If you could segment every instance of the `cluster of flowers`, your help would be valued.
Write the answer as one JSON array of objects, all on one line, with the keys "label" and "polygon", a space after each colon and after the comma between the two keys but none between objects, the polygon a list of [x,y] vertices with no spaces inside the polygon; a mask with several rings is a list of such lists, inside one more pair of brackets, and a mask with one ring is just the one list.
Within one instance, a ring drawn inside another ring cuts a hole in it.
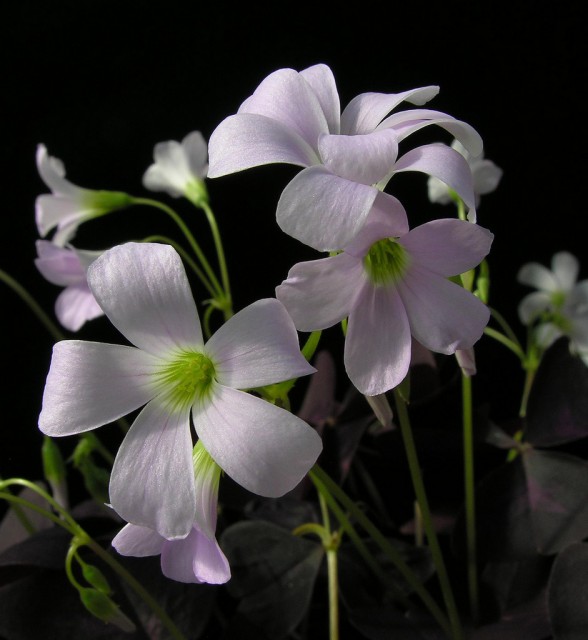
[{"label": "cluster of flowers", "polygon": [[[163,574],[180,582],[227,582],[231,570],[215,538],[219,481],[222,470],[248,490],[262,496],[278,497],[292,490],[313,466],[323,448],[319,435],[299,417],[259,396],[262,388],[315,372],[300,351],[297,332],[314,332],[342,323],[346,332],[344,363],[350,380],[367,398],[378,398],[401,383],[409,369],[413,341],[438,354],[468,353],[482,334],[489,319],[489,307],[458,277],[478,266],[490,251],[493,235],[475,222],[479,196],[496,188],[502,171],[482,155],[482,139],[471,126],[439,111],[415,107],[391,113],[405,101],[419,107],[437,95],[438,87],[424,87],[396,94],[363,93],[341,110],[334,76],[327,66],[320,64],[303,70],[281,69],[268,76],[238,110],[219,124],[207,144],[197,131],[180,142],[159,143],[143,180],[145,188],[198,202],[205,192],[204,180],[271,163],[289,163],[303,168],[285,188],[277,205],[277,222],[283,231],[327,256],[293,266],[286,280],[276,288],[276,298],[257,301],[231,317],[206,342],[180,255],[168,244],[126,243],[102,252],[79,251],[70,244],[80,223],[134,203],[127,194],[81,189],[66,180],[63,165],[39,145],[37,163],[40,175],[52,192],[37,199],[37,226],[42,237],[55,229],[52,240],[38,240],[38,268],[49,281],[65,287],[56,304],[56,315],[65,327],[75,332],[87,321],[104,313],[134,347],[65,339],[55,346],[45,389],[39,427],[49,437],[77,434],[108,424],[142,407],[118,451],[110,479],[110,506],[128,523],[112,542],[121,554],[140,556],[161,554]],[[588,297],[585,282],[573,289],[575,273],[569,257],[559,255],[552,274],[535,265],[521,270],[521,280],[542,290],[523,301],[521,316],[528,325],[552,312],[543,327],[544,345],[564,331],[588,349],[587,325],[575,321]],[[433,202],[460,202],[465,206],[462,218],[435,219],[411,230],[402,202],[384,190],[396,174],[413,170],[429,176],[429,196]],[[456,139],[452,146],[435,142],[398,152],[412,133],[434,124]]]}]

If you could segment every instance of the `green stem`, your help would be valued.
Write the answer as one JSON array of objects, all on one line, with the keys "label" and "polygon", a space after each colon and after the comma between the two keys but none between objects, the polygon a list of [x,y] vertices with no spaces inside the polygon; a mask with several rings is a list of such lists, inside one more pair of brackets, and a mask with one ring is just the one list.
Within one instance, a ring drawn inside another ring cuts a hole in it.
[{"label": "green stem", "polygon": [[472,388],[470,377],[462,372],[463,443],[464,451],[464,478],[467,550],[467,569],[469,598],[472,621],[476,626],[479,616],[479,604],[477,566],[477,546],[475,500],[474,444],[473,431]]},{"label": "green stem", "polygon": [[321,330],[311,332],[304,345],[301,351],[306,360],[310,362],[318,346],[322,334]]},{"label": "green stem", "polygon": [[525,355],[521,347],[516,343],[511,340],[506,336],[498,331],[490,327],[486,327],[484,330],[484,334],[488,335],[502,344],[508,348],[524,363]]},{"label": "green stem", "polygon": [[436,568],[438,577],[449,618],[452,632],[453,640],[462,640],[463,634],[455,600],[434,526],[422,477],[406,404],[396,387],[394,391],[396,405],[396,409],[406,452],[415,495],[422,512],[423,522],[433,561]]},{"label": "green stem", "polygon": [[[335,499],[348,511],[371,538],[376,543],[422,601],[431,614],[449,636],[450,628],[446,616],[415,574],[402,557],[399,551],[393,546],[355,503],[316,463],[309,473],[311,479],[317,488],[324,496],[333,512],[370,567],[377,575],[382,576],[382,572],[374,561],[371,555],[335,501]],[[382,578],[384,584],[391,583],[384,574]]]},{"label": "green stem", "polygon": [[329,513],[326,501],[322,493],[318,492],[323,522],[323,525],[328,543],[325,548],[327,560],[328,582],[329,606],[329,618],[330,640],[339,640],[339,619],[338,596],[338,560],[337,556],[340,539],[338,535],[333,533],[331,529]]},{"label": "green stem", "polygon": [[28,292],[12,277],[2,270],[0,270],[0,280],[6,284],[28,305],[31,310],[41,322],[56,341],[64,340],[64,336],[40,306]]},{"label": "green stem", "polygon": [[498,323],[508,338],[515,344],[523,351],[522,347],[516,335],[506,320],[496,309],[489,307],[491,315]]}]

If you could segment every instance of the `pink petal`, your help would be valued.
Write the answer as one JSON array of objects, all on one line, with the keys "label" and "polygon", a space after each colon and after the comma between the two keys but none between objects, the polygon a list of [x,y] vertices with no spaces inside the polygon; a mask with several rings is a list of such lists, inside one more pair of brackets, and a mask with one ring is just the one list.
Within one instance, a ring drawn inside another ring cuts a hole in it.
[{"label": "pink petal", "polygon": [[466,349],[473,346],[481,336],[488,321],[490,313],[486,305],[468,291],[444,278],[422,268],[413,266],[397,286],[408,316],[412,335],[424,346],[438,353],[451,354],[457,349]]},{"label": "pink petal", "polygon": [[223,385],[241,389],[259,387],[310,374],[315,371],[301,354],[296,330],[292,320],[282,303],[275,299],[262,299],[250,305],[228,320],[212,337],[206,345],[206,351],[210,353],[214,362],[218,381]]},{"label": "pink petal", "polygon": [[359,391],[365,395],[379,395],[397,386],[406,376],[410,364],[411,348],[411,337],[407,315],[401,300],[393,287],[382,287],[365,286],[349,318],[344,354],[346,370],[350,379]]},{"label": "pink petal", "polygon": [[185,538],[191,530],[196,512],[194,474],[192,460],[192,445],[189,418],[189,409],[169,413],[168,407],[162,405],[156,401],[152,401],[142,410],[127,433],[119,449],[112,470],[110,482],[110,497],[113,508],[125,521],[152,529],[167,539]]},{"label": "pink petal", "polygon": [[431,86],[411,90],[395,94],[371,93],[360,94],[350,101],[341,116],[341,129],[342,133],[351,135],[371,133],[388,113],[404,101],[419,105],[423,104],[437,95],[439,88],[435,86]]},{"label": "pink petal", "polygon": [[73,332],[77,331],[82,327],[85,322],[104,315],[104,313],[96,301],[86,282],[85,281],[76,285],[71,285],[63,290],[58,297],[55,304],[55,313],[61,325]]},{"label": "pink petal", "polygon": [[40,430],[47,435],[60,436],[81,433],[112,422],[145,404],[154,396],[152,374],[160,364],[159,360],[135,348],[117,345],[78,341],[61,341],[54,346],[52,360],[45,387],[39,425]]},{"label": "pink petal", "polygon": [[478,265],[489,252],[494,235],[489,231],[477,225],[465,221],[454,219],[442,219],[429,222],[415,228],[400,239],[399,243],[405,247],[410,254],[412,259],[420,265],[440,275],[447,276],[459,275]]},{"label": "pink petal", "polygon": [[372,185],[383,179],[389,172],[397,158],[398,150],[396,135],[392,130],[388,129],[363,135],[322,135],[319,139],[319,149],[322,161],[327,168],[335,174],[345,179],[368,185]]},{"label": "pink petal", "polygon": [[251,492],[267,497],[278,497],[293,489],[303,478],[313,465],[322,449],[321,439],[311,427],[289,412],[249,394],[216,384],[210,402],[197,409],[194,413],[195,428],[206,449],[223,470],[233,479]]},{"label": "pink petal", "polygon": [[152,354],[168,356],[171,351],[199,348],[203,342],[196,306],[192,297],[189,283],[180,257],[172,247],[161,244],[139,243],[127,243],[108,250],[90,266],[87,273],[88,282],[97,301],[111,321],[133,344]]},{"label": "pink petal", "polygon": [[221,469],[205,449],[201,440],[199,440],[193,450],[192,458],[193,462],[195,485],[195,495],[196,507],[195,524],[202,533],[212,539],[215,534],[218,511],[218,495]]},{"label": "pink petal", "polygon": [[362,227],[379,191],[373,187],[346,180],[331,173],[323,167],[316,166],[302,170],[285,188],[278,203],[277,220],[279,225],[285,233],[319,251],[337,250],[345,247]]},{"label": "pink petal", "polygon": [[35,261],[35,265],[45,279],[54,284],[61,286],[65,286],[86,281],[85,270],[82,266],[79,258],[75,252],[68,248],[60,247],[49,241],[43,240],[36,240],[36,248],[38,257]]},{"label": "pink petal", "polygon": [[327,328],[339,322],[348,316],[356,305],[356,300],[365,282],[365,277],[361,261],[343,252],[333,257],[296,264],[289,272],[286,280],[276,288],[276,296],[285,306],[299,331],[312,331]]},{"label": "pink petal", "polygon": [[328,125],[328,129],[330,133],[337,134],[340,132],[340,102],[335,80],[331,70],[326,64],[317,64],[301,71],[300,74],[309,84],[318,100]]},{"label": "pink petal", "polygon": [[132,524],[128,524],[112,539],[112,545],[118,553],[125,556],[142,557],[146,557],[160,554],[164,543],[165,539],[156,532],[146,527],[139,526]]}]

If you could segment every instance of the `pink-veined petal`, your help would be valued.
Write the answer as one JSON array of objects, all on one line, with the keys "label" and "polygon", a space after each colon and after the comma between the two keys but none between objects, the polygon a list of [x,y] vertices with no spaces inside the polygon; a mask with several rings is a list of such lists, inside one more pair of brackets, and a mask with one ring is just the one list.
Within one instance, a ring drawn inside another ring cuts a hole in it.
[{"label": "pink-veined petal", "polygon": [[429,144],[411,150],[399,158],[394,168],[394,173],[406,171],[418,171],[437,178],[444,182],[457,193],[469,209],[468,218],[470,222],[476,222],[475,198],[472,174],[469,164],[461,154],[448,146],[439,144]]},{"label": "pink-veined petal", "polygon": [[477,266],[489,252],[494,237],[492,233],[483,227],[459,219],[439,219],[424,224],[411,230],[408,234],[399,239],[399,243],[405,247],[413,260],[423,267],[443,276],[454,276],[465,272]]},{"label": "pink-veined petal", "polygon": [[304,477],[316,461],[322,449],[322,442],[315,430],[290,412],[244,392],[216,385],[210,401],[194,411],[194,422],[196,430],[206,449],[223,470],[238,483],[251,492],[266,497],[278,497],[293,489]]},{"label": "pink-veined petal", "polygon": [[328,125],[328,129],[330,133],[337,134],[340,132],[340,102],[335,80],[331,70],[326,64],[318,64],[302,70],[300,74],[310,85],[320,104]]},{"label": "pink-veined petal", "polygon": [[43,240],[36,240],[36,248],[38,256],[35,260],[35,265],[45,279],[54,284],[61,286],[66,286],[79,283],[86,280],[85,271],[76,252],[71,249],[58,246],[49,241]]},{"label": "pink-veined petal", "polygon": [[285,68],[275,71],[265,78],[250,97],[243,102],[239,109],[238,113],[243,114],[247,113],[265,116],[280,123],[297,133],[311,148],[315,148],[316,142],[321,133],[329,133],[328,124],[320,102],[310,83],[300,74],[292,69]]},{"label": "pink-veined petal", "polygon": [[344,350],[344,361],[348,376],[357,389],[366,396],[379,395],[397,386],[405,377],[409,369],[411,354],[411,338],[408,320],[401,300],[393,287],[379,286],[365,286],[349,318]]},{"label": "pink-veined petal", "polygon": [[57,298],[55,304],[55,313],[61,325],[71,331],[75,332],[79,330],[85,322],[104,315],[104,313],[96,301],[86,282],[83,282],[69,286],[62,291]]},{"label": "pink-veined petal", "polygon": [[563,291],[571,291],[577,280],[579,269],[579,263],[576,257],[567,251],[564,251],[554,254],[551,264],[553,273],[560,287]]},{"label": "pink-veined petal", "polygon": [[141,557],[145,557],[157,555],[161,553],[165,539],[153,530],[145,527],[132,524],[128,524],[112,539],[112,545],[119,554],[126,556]]},{"label": "pink-veined petal", "polygon": [[524,325],[529,325],[542,313],[550,308],[551,304],[551,300],[549,294],[544,291],[537,291],[529,294],[524,297],[519,304],[518,309],[518,314],[521,321]]},{"label": "pink-veined petal", "polygon": [[154,400],[145,406],[125,436],[115,459],[110,480],[110,500],[115,511],[126,521],[155,530],[166,539],[185,538],[191,530],[195,516],[195,486],[192,459],[192,445],[189,420],[189,408],[170,412],[169,407]]},{"label": "pink-veined petal", "polygon": [[206,345],[206,350],[214,361],[217,380],[224,385],[239,389],[259,387],[310,374],[316,371],[301,354],[296,330],[292,320],[282,303],[275,299],[264,299],[255,302],[239,312],[218,329]]},{"label": "pink-veined petal", "polygon": [[139,243],[127,243],[108,250],[89,267],[87,274],[88,282],[97,301],[116,328],[139,348],[156,355],[166,355],[173,351],[202,347],[203,341],[198,315],[183,264],[179,255],[171,246],[161,244]]},{"label": "pink-veined petal", "polygon": [[388,174],[397,158],[398,146],[396,136],[393,130],[389,129],[362,135],[321,135],[318,144],[322,162],[330,171],[343,178],[364,184],[371,185],[380,181]]},{"label": "pink-veined petal", "polygon": [[254,167],[274,163],[285,163],[306,167],[320,162],[318,154],[297,132],[274,120],[262,115],[245,113],[230,116],[220,123],[211,136],[209,143],[209,163],[208,178],[215,178]]},{"label": "pink-veined petal", "polygon": [[428,270],[413,265],[397,285],[408,316],[412,335],[424,346],[438,353],[451,354],[457,349],[465,349],[473,346],[482,335],[490,315],[488,307],[472,294],[460,286]]},{"label": "pink-veined petal", "polygon": [[161,365],[159,360],[133,347],[72,340],[55,343],[50,369],[47,377],[39,423],[40,430],[47,435],[62,436],[84,432],[114,421],[147,403],[155,394],[152,379],[153,372]]},{"label": "pink-veined petal", "polygon": [[440,88],[436,86],[430,86],[393,94],[377,93],[373,92],[360,94],[351,100],[344,110],[341,117],[341,132],[350,135],[371,133],[388,113],[404,101],[419,105],[423,104],[436,96]]},{"label": "pink-veined petal", "polygon": [[365,277],[360,259],[341,253],[332,257],[296,264],[290,269],[287,279],[276,288],[276,296],[285,306],[299,331],[311,331],[324,329],[339,322],[348,316],[356,304],[356,300],[365,284]]},{"label": "pink-veined petal", "polygon": [[166,541],[163,546],[161,557],[161,565],[163,574],[170,579],[185,583],[197,583],[222,584],[228,581],[231,576],[229,565],[227,560],[214,537],[209,538],[194,527],[186,539],[180,540]]},{"label": "pink-veined petal", "polygon": [[376,188],[344,179],[333,174],[320,165],[302,170],[286,187],[279,200],[276,215],[278,224],[284,232],[318,251],[329,251],[341,249],[347,245],[362,227],[379,192]]}]

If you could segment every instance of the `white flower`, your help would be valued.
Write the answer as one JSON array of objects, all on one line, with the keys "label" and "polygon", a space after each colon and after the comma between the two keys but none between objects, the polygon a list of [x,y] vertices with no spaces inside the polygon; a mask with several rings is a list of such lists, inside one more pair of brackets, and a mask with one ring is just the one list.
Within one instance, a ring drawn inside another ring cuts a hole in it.
[{"label": "white flower", "polygon": [[154,148],[154,157],[155,163],[148,168],[143,177],[143,186],[152,191],[163,191],[174,197],[185,196],[196,204],[204,198],[206,199],[206,190],[203,182],[206,177],[208,169],[207,155],[208,155],[207,145],[200,131],[194,131],[187,135],[181,143],[174,140],[158,143]]},{"label": "white flower", "polygon": [[196,434],[215,462],[233,479],[251,492],[267,497],[279,497],[296,486],[316,461],[323,444],[314,430],[293,414],[239,389],[253,389],[314,372],[300,353],[296,330],[283,305],[274,299],[258,300],[231,318],[204,344],[198,315],[181,259],[174,249],[164,244],[130,243],[109,249],[88,268],[89,287],[107,316],[135,347],[79,341],[63,341],[55,344],[38,426],[46,435],[59,436],[81,433],[109,423],[145,405],[123,440],[113,466],[110,484],[110,498],[113,508],[128,522],[153,529],[166,539],[183,538],[191,532],[196,516],[195,480],[193,470],[191,420]]}]

